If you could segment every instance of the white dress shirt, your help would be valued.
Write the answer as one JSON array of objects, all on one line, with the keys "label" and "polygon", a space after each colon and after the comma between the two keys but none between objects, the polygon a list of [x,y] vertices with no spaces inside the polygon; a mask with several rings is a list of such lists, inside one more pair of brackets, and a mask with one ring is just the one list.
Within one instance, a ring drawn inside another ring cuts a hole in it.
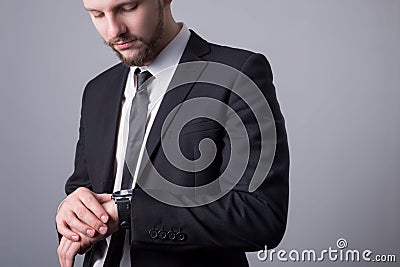
[{"label": "white dress shirt", "polygon": [[[147,117],[147,124],[143,141],[137,164],[136,169],[133,175],[133,182],[132,189],[136,184],[139,168],[139,164],[142,160],[148,136],[161,103],[178,64],[183,54],[185,48],[190,37],[190,32],[185,24],[182,23],[182,28],[178,34],[159,54],[149,66],[140,67],[141,71],[149,71],[154,77],[147,87],[149,95],[149,101]],[[124,92],[124,99],[122,106],[118,135],[116,153],[116,170],[114,186],[114,192],[120,190],[122,180],[122,176],[129,130],[129,117],[132,101],[136,92],[136,83],[134,73],[138,67],[133,66],[130,70]],[[125,239],[124,251],[120,266],[123,267],[131,267],[130,256],[130,247],[127,236]],[[98,259],[94,262],[94,267],[102,267],[107,253],[110,236],[107,239],[107,248],[104,255],[97,255]]]}]

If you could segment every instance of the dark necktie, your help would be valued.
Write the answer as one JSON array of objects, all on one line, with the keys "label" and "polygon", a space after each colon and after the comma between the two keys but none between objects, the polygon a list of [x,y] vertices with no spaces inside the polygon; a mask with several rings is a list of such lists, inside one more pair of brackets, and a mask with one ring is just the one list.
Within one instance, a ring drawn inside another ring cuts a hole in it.
[{"label": "dark necktie", "polygon": [[[136,69],[135,74],[137,78],[137,90],[132,102],[129,119],[129,131],[124,165],[122,178],[121,189],[132,189],[133,177],[138,161],[140,151],[143,141],[146,125],[149,100],[147,89],[143,84],[152,76],[149,71],[140,72],[140,69]],[[115,267],[119,266],[122,256],[126,230],[120,230],[112,235],[104,265],[104,267]]]}]

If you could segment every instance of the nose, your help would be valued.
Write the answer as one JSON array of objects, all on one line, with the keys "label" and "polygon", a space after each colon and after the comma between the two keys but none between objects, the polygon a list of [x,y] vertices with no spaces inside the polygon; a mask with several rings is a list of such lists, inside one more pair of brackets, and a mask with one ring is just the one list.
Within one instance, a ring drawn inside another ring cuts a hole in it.
[{"label": "nose", "polygon": [[116,16],[113,15],[108,17],[107,26],[108,27],[107,30],[109,37],[109,39],[117,38],[118,37],[122,34],[126,32],[126,25]]}]

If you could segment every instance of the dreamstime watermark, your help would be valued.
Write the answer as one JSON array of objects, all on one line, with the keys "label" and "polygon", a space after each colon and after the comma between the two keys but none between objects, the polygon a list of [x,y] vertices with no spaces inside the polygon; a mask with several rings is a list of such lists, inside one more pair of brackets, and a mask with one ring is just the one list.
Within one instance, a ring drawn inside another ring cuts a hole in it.
[{"label": "dreamstime watermark", "polygon": [[264,250],[258,251],[257,256],[260,261],[267,261],[274,262],[272,261],[289,262],[321,262],[325,261],[338,262],[372,262],[391,263],[396,262],[396,255],[392,254],[376,254],[371,250],[367,249],[363,250],[353,249],[348,249],[348,244],[347,240],[343,238],[339,238],[336,243],[336,247],[328,247],[328,249],[324,249],[319,251],[312,249],[297,250],[293,249],[289,251],[283,249],[279,250],[272,249],[268,250],[266,245]]}]

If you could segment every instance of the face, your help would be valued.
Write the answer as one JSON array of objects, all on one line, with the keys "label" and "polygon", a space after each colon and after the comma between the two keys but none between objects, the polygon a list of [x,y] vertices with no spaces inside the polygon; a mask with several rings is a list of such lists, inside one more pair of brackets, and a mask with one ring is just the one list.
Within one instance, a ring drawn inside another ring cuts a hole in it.
[{"label": "face", "polygon": [[148,65],[157,55],[159,51],[164,31],[164,8],[162,0],[83,0],[85,9],[89,11],[93,23],[104,40],[117,54],[123,63],[128,66],[139,66]]}]

